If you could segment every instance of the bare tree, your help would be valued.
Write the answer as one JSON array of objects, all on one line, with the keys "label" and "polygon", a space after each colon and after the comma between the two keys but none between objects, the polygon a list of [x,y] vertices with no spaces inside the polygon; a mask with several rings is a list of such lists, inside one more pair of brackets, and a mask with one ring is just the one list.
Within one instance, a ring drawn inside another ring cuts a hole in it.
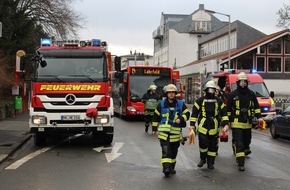
[{"label": "bare tree", "polygon": [[77,31],[83,27],[86,19],[84,15],[76,13],[71,7],[75,0],[14,0],[18,2],[18,11],[23,11],[31,20],[35,21],[38,25],[42,26],[43,30],[47,33],[52,37],[61,38],[65,39],[65,38],[73,36],[76,37],[77,35]]},{"label": "bare tree", "polygon": [[285,4],[283,4],[283,8],[280,8],[277,13],[278,17],[279,15],[278,22],[277,27],[283,28],[281,27],[288,28],[290,27],[290,6]]}]

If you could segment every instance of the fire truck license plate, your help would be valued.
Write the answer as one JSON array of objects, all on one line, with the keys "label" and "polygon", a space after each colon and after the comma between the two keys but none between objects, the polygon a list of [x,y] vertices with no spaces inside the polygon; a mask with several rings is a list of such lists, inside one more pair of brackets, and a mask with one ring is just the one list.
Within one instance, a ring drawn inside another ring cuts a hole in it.
[{"label": "fire truck license plate", "polygon": [[63,115],[65,116],[61,116],[61,120],[79,120],[80,119],[80,115]]}]

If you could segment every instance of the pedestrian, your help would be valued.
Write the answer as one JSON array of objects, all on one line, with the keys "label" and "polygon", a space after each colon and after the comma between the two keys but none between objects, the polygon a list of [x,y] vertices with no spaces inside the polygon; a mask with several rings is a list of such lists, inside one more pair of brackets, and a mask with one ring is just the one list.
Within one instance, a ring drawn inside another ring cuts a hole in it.
[{"label": "pedestrian", "polygon": [[197,166],[200,168],[206,163],[209,170],[214,169],[214,164],[217,151],[218,138],[219,132],[219,127],[224,125],[224,128],[229,128],[228,123],[229,125],[229,119],[228,119],[226,106],[221,99],[215,96],[216,88],[215,81],[212,80],[207,82],[204,89],[205,95],[197,99],[194,104],[192,108],[192,114],[190,120],[190,128],[195,132],[195,126],[197,122],[197,129],[199,142],[200,160]]},{"label": "pedestrian", "polygon": [[185,104],[184,101],[180,100],[176,98],[177,89],[174,84],[168,84],[166,87],[166,93],[167,97],[159,103],[154,113],[152,123],[152,130],[153,130],[152,134],[155,136],[158,130],[158,137],[162,151],[162,156],[161,160],[164,176],[168,178],[170,174],[174,174],[176,173],[175,169],[177,153],[178,153],[178,149],[180,145],[181,133],[181,129],[186,126],[186,121],[190,118],[190,113]]},{"label": "pedestrian", "polygon": [[247,74],[244,72],[240,72],[237,77],[236,85],[237,83],[237,89],[230,93],[227,98],[227,111],[229,116],[232,133],[232,140],[234,153],[239,167],[239,171],[244,171],[245,160],[245,156],[251,154],[250,145],[252,136],[251,131],[253,121],[256,121],[256,119],[263,122],[263,119],[261,117],[261,113],[257,99],[257,98],[254,92],[248,88],[248,83],[249,83]]},{"label": "pedestrian", "polygon": [[159,102],[158,102],[160,99],[160,95],[159,97],[156,93],[157,86],[155,85],[150,85],[147,91],[143,96],[142,99],[143,104],[144,102],[144,115],[145,127],[145,131],[147,134],[151,121],[152,123],[152,118],[154,111],[157,106]]}]

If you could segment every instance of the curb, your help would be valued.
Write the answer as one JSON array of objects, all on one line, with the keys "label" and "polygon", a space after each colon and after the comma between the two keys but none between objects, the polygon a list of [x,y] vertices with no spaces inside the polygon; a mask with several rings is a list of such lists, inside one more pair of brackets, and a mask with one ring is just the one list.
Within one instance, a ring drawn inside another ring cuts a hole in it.
[{"label": "curb", "polygon": [[10,150],[11,148],[10,152],[2,157],[0,157],[0,164],[1,164],[5,161],[12,155],[27,142],[27,141],[33,136],[28,133],[30,132],[28,132],[21,138],[12,146],[11,146]]}]

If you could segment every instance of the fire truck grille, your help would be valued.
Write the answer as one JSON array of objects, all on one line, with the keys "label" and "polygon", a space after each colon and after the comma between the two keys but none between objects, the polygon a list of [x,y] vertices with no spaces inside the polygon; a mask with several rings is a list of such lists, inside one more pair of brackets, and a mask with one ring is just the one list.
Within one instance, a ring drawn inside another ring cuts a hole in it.
[{"label": "fire truck grille", "polygon": [[[77,112],[82,113],[86,112],[86,109],[53,109],[49,110],[44,108],[34,108],[34,112],[39,112],[54,113],[73,113]],[[100,111],[108,111],[108,108],[97,108],[99,112]]]},{"label": "fire truck grille", "polygon": [[[91,98],[96,94],[73,94],[77,97],[75,98]],[[68,94],[49,94],[45,96],[48,96],[46,97],[53,98],[66,98],[64,97]]]},{"label": "fire truck grille", "polygon": [[[65,105],[66,107],[67,103],[65,102],[50,102],[52,105],[57,106],[64,106]],[[94,103],[92,102],[76,102],[72,105],[89,105],[90,103]]]}]

